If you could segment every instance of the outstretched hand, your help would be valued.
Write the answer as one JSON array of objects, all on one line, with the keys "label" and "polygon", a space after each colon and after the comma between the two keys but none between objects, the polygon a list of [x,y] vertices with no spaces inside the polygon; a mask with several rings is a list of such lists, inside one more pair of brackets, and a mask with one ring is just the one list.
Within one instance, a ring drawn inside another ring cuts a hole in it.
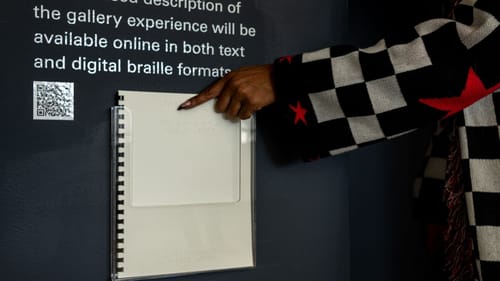
[{"label": "outstretched hand", "polygon": [[187,100],[179,106],[178,110],[193,108],[211,99],[216,99],[215,108],[216,112],[225,114],[231,118],[249,119],[253,113],[274,102],[276,98],[276,94],[274,89],[271,75],[272,69],[272,65],[268,64],[266,65],[249,66],[240,68],[229,73],[220,79],[216,81],[197,95]]}]

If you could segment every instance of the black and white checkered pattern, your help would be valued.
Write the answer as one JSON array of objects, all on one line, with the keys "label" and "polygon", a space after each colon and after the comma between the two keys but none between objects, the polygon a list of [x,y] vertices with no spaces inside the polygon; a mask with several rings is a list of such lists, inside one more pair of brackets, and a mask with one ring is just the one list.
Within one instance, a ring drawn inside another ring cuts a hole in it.
[{"label": "black and white checkered pattern", "polygon": [[484,280],[500,280],[500,274],[500,125],[500,90],[491,95],[487,96],[464,110],[462,123],[458,130],[461,143],[461,154],[464,167],[468,168],[469,176],[466,182],[466,198],[470,225],[474,228],[477,242],[475,246],[478,260],[478,268]]},{"label": "black and white checkered pattern", "polygon": [[[455,10],[456,21],[444,18],[428,20],[402,33],[387,36],[371,47],[360,49],[350,46],[337,46],[277,60],[274,66],[275,84],[281,109],[293,130],[293,137],[307,160],[346,152],[372,143],[395,138],[443,118],[448,113],[421,103],[419,99],[459,97],[464,89],[470,68],[474,71],[487,89],[500,83],[500,71],[496,68],[499,62],[498,49],[500,45],[500,0],[462,0]],[[500,126],[500,94],[493,94],[481,99],[463,111],[463,124],[460,129],[463,163],[470,173],[470,181],[467,188],[467,199],[470,221],[476,230],[478,265],[483,281],[500,280]],[[430,162],[426,177],[443,180],[436,169],[445,171],[446,161],[435,156]],[[296,113],[289,108],[290,104],[299,104],[306,110],[304,122],[297,122]]]}]

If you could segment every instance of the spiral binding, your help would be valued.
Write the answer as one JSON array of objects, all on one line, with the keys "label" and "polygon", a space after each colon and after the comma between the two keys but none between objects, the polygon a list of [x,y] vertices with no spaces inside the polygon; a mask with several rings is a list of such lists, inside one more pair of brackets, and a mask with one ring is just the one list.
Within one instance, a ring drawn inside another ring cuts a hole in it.
[{"label": "spiral binding", "polygon": [[118,274],[124,272],[124,228],[125,212],[124,208],[125,200],[125,181],[126,177],[125,164],[125,124],[124,97],[120,95],[118,97],[118,105],[115,109],[114,119],[114,135],[115,139],[114,156],[114,193],[114,229],[114,257],[113,255],[114,263],[114,277],[116,278]]}]

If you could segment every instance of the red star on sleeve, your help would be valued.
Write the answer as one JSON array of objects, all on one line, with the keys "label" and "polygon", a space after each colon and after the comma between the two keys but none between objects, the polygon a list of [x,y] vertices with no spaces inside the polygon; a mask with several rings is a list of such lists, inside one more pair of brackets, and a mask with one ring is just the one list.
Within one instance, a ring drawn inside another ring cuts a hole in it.
[{"label": "red star on sleeve", "polygon": [[281,57],[279,60],[280,63],[282,63],[286,61],[287,62],[290,64],[292,63],[292,56],[283,56],[285,57]]},{"label": "red star on sleeve", "polygon": [[290,108],[295,114],[294,124],[297,125],[299,122],[300,121],[306,125],[307,125],[307,121],[305,117],[307,110],[304,108],[302,106],[300,102],[301,101],[297,101],[297,105],[295,106],[294,106],[290,104],[289,106]]},{"label": "red star on sleeve", "polygon": [[419,103],[420,102],[431,107],[439,110],[448,112],[444,119],[462,110],[475,102],[485,96],[492,93],[496,90],[500,88],[500,82],[487,90],[484,85],[472,68],[469,70],[467,80],[464,88],[460,96],[456,97],[435,98],[431,98],[419,99]]}]

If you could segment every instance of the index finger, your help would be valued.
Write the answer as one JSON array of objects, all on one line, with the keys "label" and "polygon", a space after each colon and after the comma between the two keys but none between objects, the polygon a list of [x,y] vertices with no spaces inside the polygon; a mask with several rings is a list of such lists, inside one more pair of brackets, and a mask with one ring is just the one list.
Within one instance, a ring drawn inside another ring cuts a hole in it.
[{"label": "index finger", "polygon": [[181,104],[178,108],[178,110],[189,109],[197,106],[204,103],[209,100],[215,98],[220,95],[222,90],[225,86],[227,79],[225,75],[224,77],[218,80],[195,96],[190,98]]}]

